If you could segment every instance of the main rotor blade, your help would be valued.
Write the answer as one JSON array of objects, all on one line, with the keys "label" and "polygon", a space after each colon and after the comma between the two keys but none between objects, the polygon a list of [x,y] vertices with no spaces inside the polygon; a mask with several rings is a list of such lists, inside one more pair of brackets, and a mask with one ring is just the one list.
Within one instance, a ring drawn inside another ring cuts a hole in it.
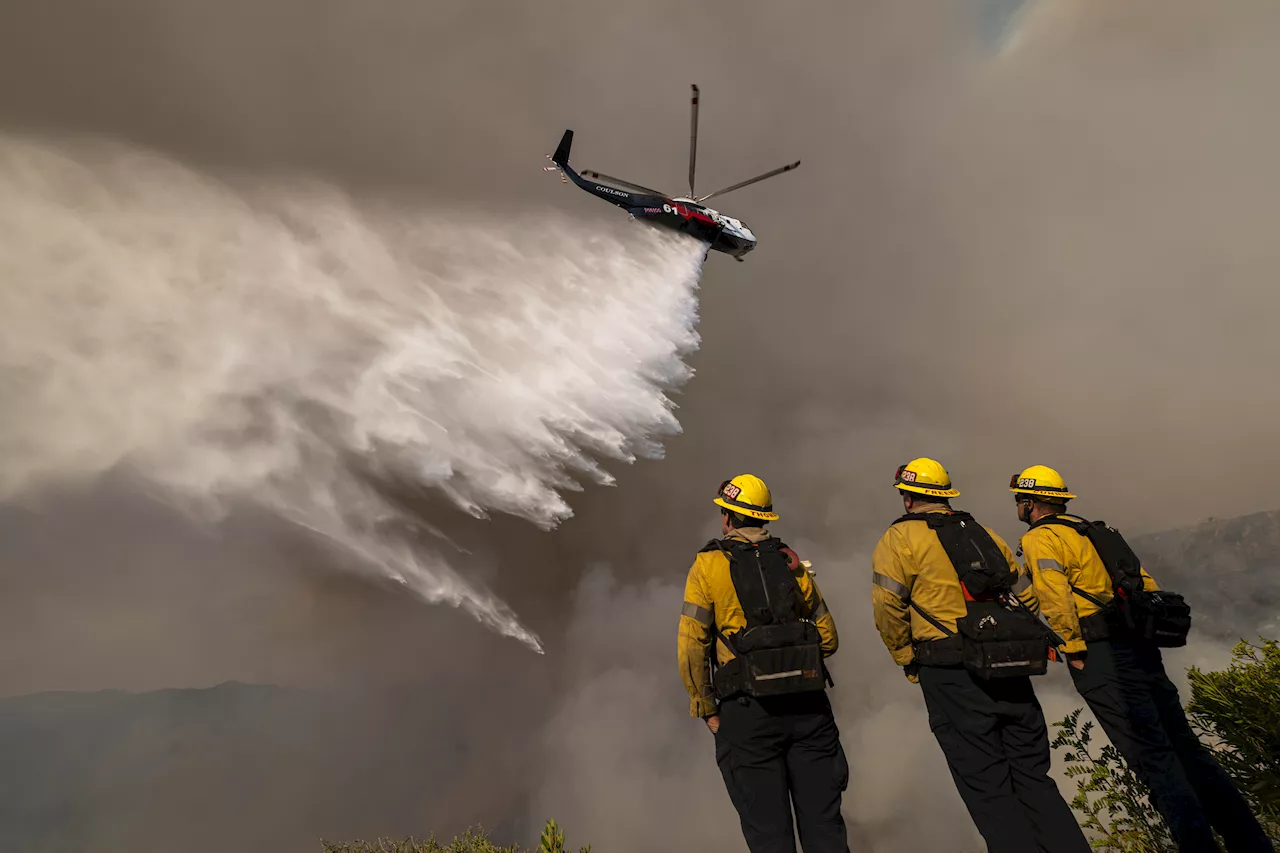
[{"label": "main rotor blade", "polygon": [[650,194],[670,198],[667,194],[659,190],[654,189],[592,170],[585,170],[581,174],[587,177],[609,181],[620,185],[626,187]]},{"label": "main rotor blade", "polygon": [[689,196],[691,199],[694,195],[697,138],[699,91],[697,84],[692,84],[691,109],[691,125],[689,167]]},{"label": "main rotor blade", "polygon": [[701,197],[695,198],[696,202],[700,203],[706,200],[744,187],[758,182],[768,178],[791,170],[798,167],[801,161],[797,160],[795,162],[725,188],[716,191]]}]

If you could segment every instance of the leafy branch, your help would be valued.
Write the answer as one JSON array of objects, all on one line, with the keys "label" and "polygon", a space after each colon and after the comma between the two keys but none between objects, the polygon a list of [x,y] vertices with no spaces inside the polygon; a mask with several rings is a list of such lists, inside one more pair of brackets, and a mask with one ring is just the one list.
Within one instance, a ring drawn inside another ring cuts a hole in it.
[{"label": "leafy branch", "polygon": [[[507,847],[500,847],[492,843],[480,828],[474,830],[468,829],[461,837],[456,837],[446,845],[437,841],[434,835],[420,842],[412,837],[397,840],[389,839],[377,839],[371,842],[365,841],[334,843],[322,840],[322,853],[523,853],[518,844]],[[553,819],[548,821],[541,835],[539,847],[528,853],[571,853],[566,847],[564,833]],[[591,845],[580,848],[579,853],[591,853]]]},{"label": "leafy branch", "polygon": [[1072,808],[1083,817],[1081,823],[1085,830],[1095,836],[1091,841],[1092,848],[1109,853],[1172,853],[1176,851],[1163,820],[1149,802],[1145,788],[1112,744],[1104,745],[1095,756],[1091,748],[1093,721],[1078,724],[1082,708],[1053,724],[1058,731],[1050,745],[1055,749],[1065,748],[1066,775],[1077,780],[1077,792],[1071,802]]}]

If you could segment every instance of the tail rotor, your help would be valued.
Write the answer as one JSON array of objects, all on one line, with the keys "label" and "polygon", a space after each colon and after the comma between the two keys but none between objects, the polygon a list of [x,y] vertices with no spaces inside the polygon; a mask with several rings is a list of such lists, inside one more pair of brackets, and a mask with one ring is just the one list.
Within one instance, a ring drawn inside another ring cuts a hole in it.
[{"label": "tail rotor", "polygon": [[543,172],[559,172],[563,184],[568,182],[568,178],[564,175],[563,170],[559,165],[554,163],[553,154],[547,154],[546,158],[553,161],[551,165],[541,167]]}]

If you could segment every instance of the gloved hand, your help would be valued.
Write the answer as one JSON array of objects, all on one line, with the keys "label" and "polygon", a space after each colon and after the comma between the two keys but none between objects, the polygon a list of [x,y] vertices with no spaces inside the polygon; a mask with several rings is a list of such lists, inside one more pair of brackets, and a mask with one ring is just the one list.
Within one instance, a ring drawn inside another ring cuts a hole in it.
[{"label": "gloved hand", "polygon": [[909,682],[914,683],[919,683],[919,673],[920,665],[917,660],[913,660],[908,664],[903,666],[903,670]]}]

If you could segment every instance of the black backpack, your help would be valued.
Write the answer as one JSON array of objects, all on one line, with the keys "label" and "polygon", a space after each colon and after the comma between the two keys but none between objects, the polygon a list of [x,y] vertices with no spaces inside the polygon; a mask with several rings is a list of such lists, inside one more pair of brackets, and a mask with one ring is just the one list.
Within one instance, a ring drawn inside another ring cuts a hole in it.
[{"label": "black backpack", "polygon": [[1111,578],[1114,596],[1110,602],[1104,603],[1096,597],[1074,586],[1071,591],[1100,607],[1111,634],[1146,641],[1158,647],[1180,647],[1185,645],[1191,624],[1190,608],[1182,595],[1171,591],[1146,591],[1141,573],[1141,562],[1119,531],[1102,521],[1091,522],[1071,517],[1052,515],[1038,520],[1031,527],[1053,524],[1070,527],[1090,541]]},{"label": "black backpack", "polygon": [[719,550],[728,558],[732,582],[746,618],[746,627],[726,637],[713,623],[713,632],[736,656],[724,666],[718,666],[713,642],[709,658],[714,692],[718,701],[740,694],[761,697],[820,691],[832,682],[823,662],[820,635],[789,566],[784,544],[775,537],[754,544],[734,539],[712,540],[700,552]]},{"label": "black backpack", "polygon": [[975,676],[984,679],[1039,675],[1047,672],[1049,644],[1058,638],[1011,592],[1018,577],[989,533],[967,511],[908,513],[893,523],[915,520],[925,521],[937,535],[958,577],[966,602],[966,614],[957,620],[957,631],[952,631],[912,601],[908,602],[919,614],[947,636],[946,640],[917,644],[916,653],[922,665],[944,665],[960,663]]}]

